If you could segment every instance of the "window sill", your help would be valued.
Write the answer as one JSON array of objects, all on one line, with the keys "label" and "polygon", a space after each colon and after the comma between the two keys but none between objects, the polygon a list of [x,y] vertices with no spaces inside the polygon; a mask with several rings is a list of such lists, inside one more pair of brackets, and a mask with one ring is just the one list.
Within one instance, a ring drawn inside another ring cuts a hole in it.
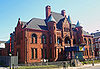
[{"label": "window sill", "polygon": [[32,59],[31,57],[31,60],[38,60],[36,59]]},{"label": "window sill", "polygon": [[36,43],[29,43],[32,44],[38,44]]}]

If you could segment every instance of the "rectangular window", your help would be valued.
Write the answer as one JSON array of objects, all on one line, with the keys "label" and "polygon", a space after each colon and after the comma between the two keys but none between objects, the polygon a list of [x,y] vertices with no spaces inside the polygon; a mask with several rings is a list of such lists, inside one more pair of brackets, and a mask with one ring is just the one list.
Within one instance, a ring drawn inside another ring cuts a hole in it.
[{"label": "rectangular window", "polygon": [[45,48],[45,59],[47,59],[47,50]]},{"label": "rectangular window", "polygon": [[58,51],[58,60],[60,55],[59,54],[59,48]]},{"label": "rectangular window", "polygon": [[43,58],[43,49],[41,49],[41,58]]},{"label": "rectangular window", "polygon": [[63,48],[61,48],[61,55],[63,55]]},{"label": "rectangular window", "polygon": [[37,49],[35,49],[35,59],[37,59]]},{"label": "rectangular window", "polygon": [[31,48],[31,58],[34,59],[34,48]]},{"label": "rectangular window", "polygon": [[50,48],[50,58],[52,58],[52,48]]},{"label": "rectangular window", "polygon": [[55,49],[55,58],[56,56],[56,47]]}]

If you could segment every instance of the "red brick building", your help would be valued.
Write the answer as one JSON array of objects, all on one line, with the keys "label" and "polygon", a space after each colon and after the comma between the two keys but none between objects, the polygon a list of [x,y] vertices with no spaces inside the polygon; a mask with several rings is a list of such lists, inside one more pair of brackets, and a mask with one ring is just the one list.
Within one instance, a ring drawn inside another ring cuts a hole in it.
[{"label": "red brick building", "polygon": [[95,32],[97,33],[91,33],[93,36],[94,48],[95,53],[95,57],[96,59],[100,59],[100,32]]},{"label": "red brick building", "polygon": [[[14,55],[18,55],[19,61],[19,62],[24,63],[40,62],[44,60],[42,59],[46,59],[50,61],[64,60],[66,56],[65,51],[65,47],[73,47],[78,46],[78,47],[83,44],[85,45],[84,58],[92,58],[91,49],[92,45],[91,44],[93,43],[92,36],[88,34],[88,33],[83,30],[78,21],[76,25],[72,24],[70,17],[70,16],[67,17],[64,9],[63,11],[62,9],[61,13],[51,12],[51,8],[50,6],[46,6],[46,19],[33,18],[28,22],[24,22],[20,20],[20,18],[19,17],[18,23],[15,29],[15,33],[14,48]],[[71,57],[72,58],[76,57],[75,56],[75,51],[73,51],[72,50]],[[70,53],[69,51],[67,55],[69,55],[70,57]]]}]

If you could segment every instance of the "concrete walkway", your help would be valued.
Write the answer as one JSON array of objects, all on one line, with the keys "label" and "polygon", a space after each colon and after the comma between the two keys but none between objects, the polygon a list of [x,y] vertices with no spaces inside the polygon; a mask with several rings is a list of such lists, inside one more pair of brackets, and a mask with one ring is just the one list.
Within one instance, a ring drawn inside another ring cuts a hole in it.
[{"label": "concrete walkway", "polygon": [[93,68],[94,69],[93,67],[95,67],[99,66],[100,68],[100,63],[98,64],[94,64],[94,66],[91,65],[93,64],[88,64],[77,67],[69,67],[65,69],[89,69]]}]

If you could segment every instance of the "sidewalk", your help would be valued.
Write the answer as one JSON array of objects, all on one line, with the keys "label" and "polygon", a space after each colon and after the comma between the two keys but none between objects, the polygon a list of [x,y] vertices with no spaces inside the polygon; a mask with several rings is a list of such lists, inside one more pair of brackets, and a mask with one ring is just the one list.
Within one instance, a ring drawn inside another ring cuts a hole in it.
[{"label": "sidewalk", "polygon": [[98,66],[100,66],[100,63],[96,64],[94,64],[94,66],[92,66],[92,64],[80,65],[82,66],[76,67],[68,67],[68,69],[83,69],[93,67]]}]

